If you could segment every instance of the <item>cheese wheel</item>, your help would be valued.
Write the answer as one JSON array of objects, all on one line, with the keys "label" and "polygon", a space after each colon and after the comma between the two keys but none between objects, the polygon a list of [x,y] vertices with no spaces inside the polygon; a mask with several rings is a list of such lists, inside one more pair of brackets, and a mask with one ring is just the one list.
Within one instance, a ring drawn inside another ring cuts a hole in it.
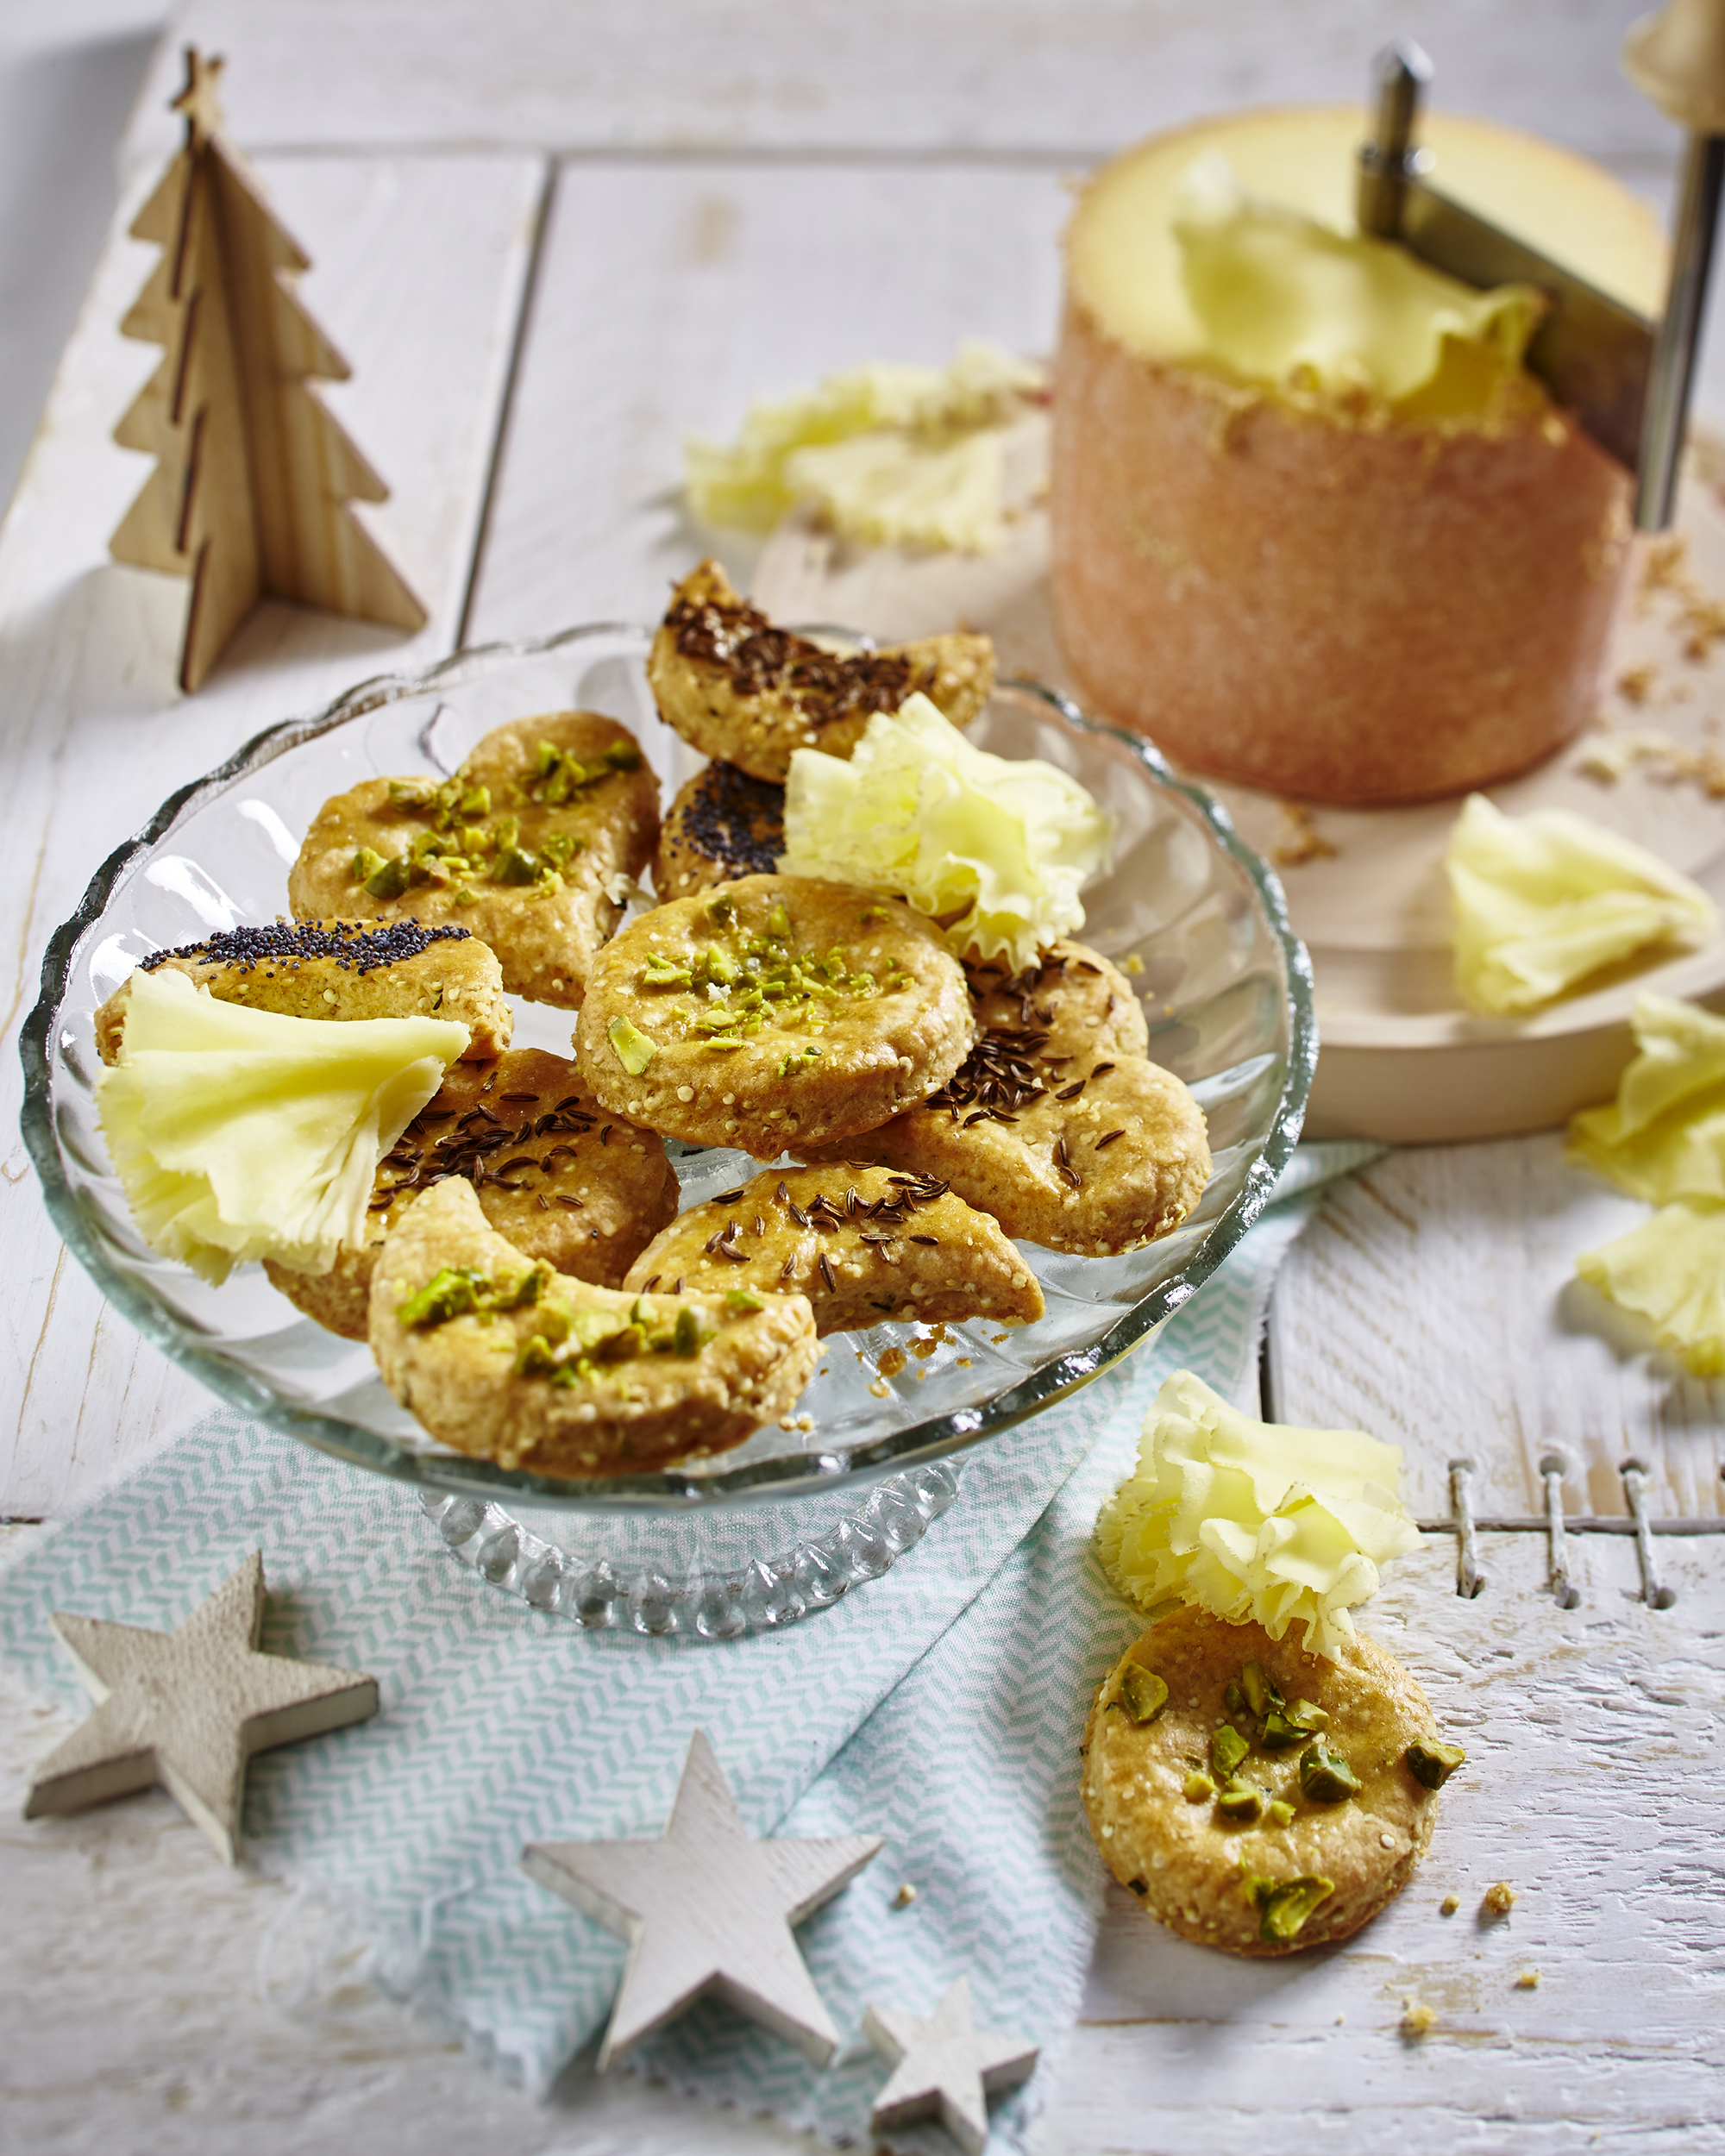
[{"label": "cheese wheel", "polygon": [[[1246,191],[1350,230],[1356,154],[1366,120],[1352,107],[1243,113],[1152,139],[1102,169],[1083,192],[1067,234],[1065,304],[1056,378],[1051,506],[1056,621],[1073,680],[1091,705],[1195,771],[1319,802],[1366,804],[1420,799],[1486,785],[1534,765],[1572,737],[1591,718],[1631,558],[1631,479],[1534,385],[1485,409],[1413,420],[1374,400],[1306,395],[1238,382],[1206,360],[1202,332],[1186,304],[1170,220],[1176,184],[1201,152],[1220,147]],[[1608,173],[1552,146],[1483,122],[1433,118],[1423,132],[1438,184],[1632,305],[1655,310],[1664,277],[1664,247],[1652,214]]]}]

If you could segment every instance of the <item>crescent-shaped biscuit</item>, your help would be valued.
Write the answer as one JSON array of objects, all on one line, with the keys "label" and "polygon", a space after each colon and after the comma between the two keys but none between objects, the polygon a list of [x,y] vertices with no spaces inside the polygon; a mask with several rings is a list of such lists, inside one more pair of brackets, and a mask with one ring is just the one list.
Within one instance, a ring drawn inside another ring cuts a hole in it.
[{"label": "crescent-shaped biscuit", "polygon": [[778,627],[736,592],[719,564],[709,559],[694,569],[678,588],[649,655],[648,677],[662,718],[694,747],[762,780],[783,784],[795,750],[810,746],[848,758],[873,714],[897,711],[914,692],[926,694],[956,727],[967,727],[987,703],[994,678],[994,649],[988,636],[952,632],[875,651],[841,655]]},{"label": "crescent-shaped biscuit", "polygon": [[[238,927],[145,959],[140,969],[181,971],[216,999],[289,1016],[339,1020],[425,1015],[460,1019],[471,1029],[466,1060],[488,1060],[507,1047],[514,1023],[496,956],[467,927],[448,924],[429,929],[415,918],[380,924],[371,920],[326,919]],[[117,1060],[130,987],[130,976],[94,1013],[97,1050],[104,1064]]]},{"label": "crescent-shaped biscuit", "polygon": [[869,1328],[891,1319],[955,1323],[982,1317],[1012,1326],[1032,1323],[1044,1313],[1040,1285],[993,1220],[940,1188],[912,1177],[868,1168],[853,1170],[808,1169],[763,1172],[727,1196],[688,1208],[640,1254],[623,1285],[643,1292],[675,1284],[692,1293],[743,1286],[763,1294],[801,1293],[811,1301],[819,1334]]},{"label": "crescent-shaped biscuit", "polygon": [[416,1201],[385,1242],[373,1276],[368,1338],[385,1382],[432,1435],[465,1454],[543,1475],[574,1477],[646,1471],[726,1451],[789,1409],[809,1378],[818,1354],[812,1314],[802,1296],[637,1296],[612,1292],[534,1264],[488,1225],[470,1184],[451,1178]]},{"label": "crescent-shaped biscuit", "polygon": [[612,893],[638,876],[651,856],[658,830],[658,781],[627,729],[599,713],[567,711],[517,719],[484,736],[450,780],[373,778],[325,803],[313,821],[288,879],[289,900],[297,918],[342,912],[390,920],[407,916],[465,926],[496,951],[506,990],[537,1002],[578,1008],[594,955],[621,919],[622,906]]}]

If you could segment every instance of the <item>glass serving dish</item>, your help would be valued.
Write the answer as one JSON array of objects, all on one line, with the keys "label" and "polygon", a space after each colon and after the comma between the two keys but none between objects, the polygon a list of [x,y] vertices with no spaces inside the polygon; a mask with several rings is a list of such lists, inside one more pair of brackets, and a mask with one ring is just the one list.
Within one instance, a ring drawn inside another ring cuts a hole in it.
[{"label": "glass serving dish", "polygon": [[[302,1318],[252,1265],[213,1288],[144,1244],[108,1163],[95,1110],[93,1012],[148,951],[286,912],[285,878],[304,830],[323,800],[373,774],[449,771],[491,727],[525,714],[575,706],[611,713],[633,729],[670,795],[704,761],[658,720],[643,674],[649,630],[609,624],[462,654],[417,677],[379,676],[313,717],[269,728],[216,770],[174,794],[103,867],[46,952],[41,999],[22,1030],[23,1133],[60,1232],[104,1292],[155,1345],[257,1421],[336,1457],[417,1485],[445,1541],[489,1580],[589,1624],[717,1637],[790,1621],[888,1568],[957,1493],[952,1461],[1096,1376],[1152,1332],[1223,1260],[1265,1201],[1297,1138],[1317,1054],[1309,968],[1272,872],[1237,839],[1225,812],[1141,741],[1094,722],[1055,692],[1027,680],[1001,684],[969,737],[998,754],[1042,758],[1076,775],[1115,819],[1114,864],[1086,893],[1085,940],[1132,969],[1149,1018],[1151,1056],[1190,1085],[1208,1115],[1215,1170],[1200,1206],[1175,1235],[1125,1257],[1083,1258],[1020,1244],[1048,1306],[1041,1322],[1008,1333],[985,1321],[927,1332],[902,1324],[831,1337],[790,1429],[773,1424],[729,1453],[681,1469],[568,1482],[462,1457],[434,1441],[381,1384],[368,1351]],[[745,1155],[669,1144],[687,1206],[757,1171]],[[515,1044],[569,1054],[573,1012],[518,1003]]]}]

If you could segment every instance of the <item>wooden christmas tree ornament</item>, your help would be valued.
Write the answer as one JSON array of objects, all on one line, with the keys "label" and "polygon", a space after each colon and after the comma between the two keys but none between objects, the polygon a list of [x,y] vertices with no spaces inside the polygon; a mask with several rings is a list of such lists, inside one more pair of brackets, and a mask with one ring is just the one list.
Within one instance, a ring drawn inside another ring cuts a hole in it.
[{"label": "wooden christmas tree ornament", "polygon": [[66,1813],[157,1785],[164,1787],[229,1863],[235,1862],[247,1763],[253,1753],[347,1727],[378,1712],[378,1686],[368,1675],[257,1651],[266,1591],[261,1553],[254,1553],[171,1634],[58,1612],[50,1618],[97,1704],[95,1712],[44,1762],[29,1790],[24,1817]]},{"label": "wooden christmas tree ornament", "polygon": [[662,1839],[533,1845],[524,1850],[522,1864],[531,1877],[631,1943],[624,1977],[598,2059],[599,2071],[709,1992],[721,1997],[824,2066],[837,2050],[837,2035],[809,1975],[790,1929],[831,1898],[879,1852],[881,1837],[755,1840],[744,1827],[706,1735],[697,1731],[690,1745],[668,1826]]},{"label": "wooden christmas tree ornament", "polygon": [[932,2015],[922,2019],[893,2009],[869,2006],[865,2015],[862,2031],[872,2046],[889,2061],[894,2071],[871,2109],[870,2124],[876,2132],[888,2132],[934,2115],[969,2156],[982,2156],[988,2134],[986,2097],[1027,2079],[1038,2061],[1038,2047],[1016,2038],[975,2028],[968,1978],[961,1976],[950,1988]]},{"label": "wooden christmas tree ornament", "polygon": [[109,548],[116,561],[191,579],[180,665],[180,686],[194,692],[257,601],[267,596],[415,631],[426,621],[425,610],[348,510],[349,500],[384,501],[387,490],[308,385],[309,378],[344,380],[351,371],[283,281],[310,261],[274,218],[240,155],[224,139],[216,87],[223,63],[187,49],[187,83],[173,106],[185,116],[185,143],[130,228],[133,236],[161,245],[163,258],[120,326],[124,335],[165,347],[165,359],[114,431],[116,443],[154,455],[158,466],[115,532]]}]

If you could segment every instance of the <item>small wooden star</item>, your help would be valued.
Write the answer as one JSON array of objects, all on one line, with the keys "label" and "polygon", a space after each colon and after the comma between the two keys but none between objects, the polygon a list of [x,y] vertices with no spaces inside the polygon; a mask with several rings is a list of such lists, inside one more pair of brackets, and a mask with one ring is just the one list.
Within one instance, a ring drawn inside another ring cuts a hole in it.
[{"label": "small wooden star", "polygon": [[748,1833],[707,1738],[698,1731],[691,1742],[668,1825],[659,1840],[532,1845],[521,1858],[528,1874],[631,1943],[624,1977],[598,2059],[599,2071],[711,1991],[825,2065],[837,2051],[837,2035],[811,1978],[790,1929],[836,1895],[881,1850],[881,1838],[756,1839]]},{"label": "small wooden star", "polygon": [[254,1553],[171,1634],[60,1612],[49,1620],[72,1656],[97,1708],[45,1762],[29,1789],[26,1818],[67,1812],[160,1784],[229,1862],[235,1862],[247,1763],[253,1753],[345,1727],[376,1714],[379,1692],[370,1676],[257,1651],[265,1596],[262,1553]]},{"label": "small wooden star", "polygon": [[934,2115],[969,2156],[982,2156],[988,2134],[986,2097],[1027,2079],[1038,2059],[1038,2047],[1019,2039],[975,2028],[968,1977],[961,1976],[950,1987],[932,2015],[923,2020],[895,2009],[870,2006],[864,2015],[863,2032],[870,2045],[893,2065],[894,2072],[872,2108],[869,2122],[876,2132],[887,2132]]},{"label": "small wooden star", "polygon": [[224,62],[220,55],[206,60],[196,47],[187,47],[185,55],[187,72],[186,85],[172,103],[171,109],[185,115],[187,124],[187,147],[200,151],[212,136],[223,131],[225,117],[216,92]]}]

